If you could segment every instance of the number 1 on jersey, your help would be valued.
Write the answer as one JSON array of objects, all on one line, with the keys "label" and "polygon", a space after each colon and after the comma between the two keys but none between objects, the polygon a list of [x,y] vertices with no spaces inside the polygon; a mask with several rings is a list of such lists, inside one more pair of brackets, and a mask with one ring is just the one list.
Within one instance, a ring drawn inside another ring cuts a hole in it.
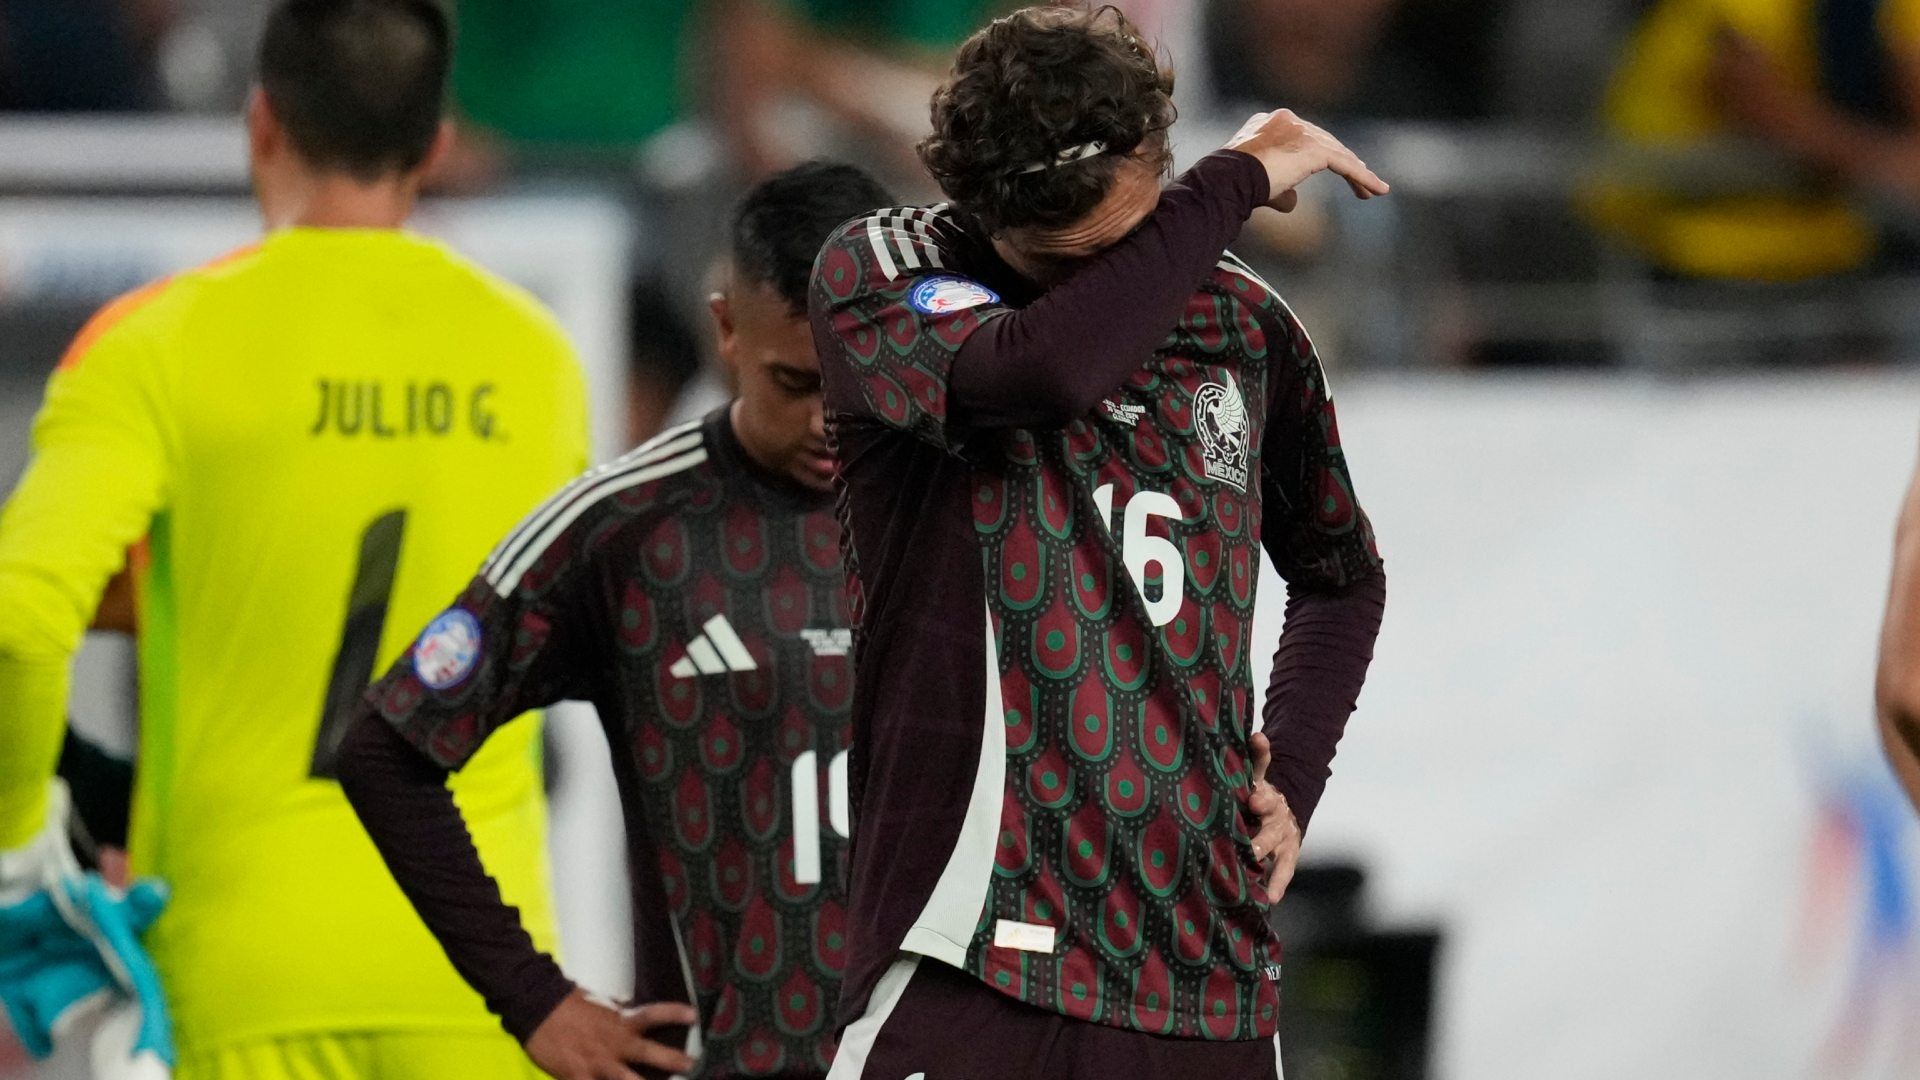
[{"label": "number 1 on jersey", "polygon": [[[1139,491],[1124,504],[1121,543],[1123,563],[1140,591],[1151,625],[1164,626],[1175,618],[1181,606],[1185,580],[1185,565],[1179,549],[1170,539],[1148,533],[1149,521],[1155,517],[1179,520],[1182,516],[1177,500],[1163,492]],[[1103,524],[1111,530],[1115,485],[1108,483],[1096,489],[1093,496]],[[1157,567],[1160,590],[1157,597],[1149,595],[1150,567]]]},{"label": "number 1 on jersey", "polygon": [[309,771],[310,778],[335,779],[339,746],[361,698],[370,685],[392,593],[407,515],[403,508],[377,517],[362,534],[354,581],[350,591],[342,636],[322,705],[319,727]]}]

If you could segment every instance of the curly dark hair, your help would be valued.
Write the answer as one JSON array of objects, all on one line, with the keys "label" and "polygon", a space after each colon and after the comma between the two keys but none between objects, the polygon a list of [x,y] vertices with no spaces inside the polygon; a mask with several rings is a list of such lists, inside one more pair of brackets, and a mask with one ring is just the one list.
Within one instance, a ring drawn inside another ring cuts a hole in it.
[{"label": "curly dark hair", "polygon": [[[1162,171],[1171,163],[1167,132],[1174,120],[1173,77],[1127,18],[1111,5],[1092,10],[1051,6],[1025,8],[998,19],[969,38],[958,50],[948,80],[932,97],[932,133],[918,145],[920,159],[950,199],[992,229],[1065,226],[1083,217],[1107,195],[1121,161],[1136,155]],[[1105,144],[1101,154],[1055,165],[1058,155],[1092,141]]]}]

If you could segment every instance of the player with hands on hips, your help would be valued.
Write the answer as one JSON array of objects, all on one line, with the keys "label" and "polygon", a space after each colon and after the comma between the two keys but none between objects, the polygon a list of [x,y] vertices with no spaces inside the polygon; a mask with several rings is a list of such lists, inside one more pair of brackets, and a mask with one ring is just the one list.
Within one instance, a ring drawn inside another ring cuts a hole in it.
[{"label": "player with hands on hips", "polygon": [[[733,215],[722,287],[709,300],[719,357],[733,375],[738,397],[581,476],[525,519],[368,696],[342,750],[341,784],[393,875],[462,973],[545,1072],[562,1080],[628,1080],[682,1071],[697,1080],[824,1080],[836,1053],[833,1008],[854,936],[845,912],[852,637],[823,408],[820,355],[806,315],[810,271],[828,233],[889,196],[855,166],[813,161],[767,179],[746,194]],[[531,942],[476,857],[446,783],[491,742],[514,735],[524,713],[564,700],[592,700],[610,745],[626,826],[637,1008],[622,1009],[587,994]]]}]

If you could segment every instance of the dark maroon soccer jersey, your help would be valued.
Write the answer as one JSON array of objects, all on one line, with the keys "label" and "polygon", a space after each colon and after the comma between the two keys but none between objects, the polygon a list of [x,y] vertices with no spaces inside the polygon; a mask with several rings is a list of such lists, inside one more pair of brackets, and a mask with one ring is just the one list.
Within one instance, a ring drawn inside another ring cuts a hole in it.
[{"label": "dark maroon soccer jersey", "polygon": [[961,408],[965,343],[1018,313],[1064,303],[1065,289],[1042,295],[1005,265],[976,221],[943,206],[883,211],[841,227],[816,263],[812,310],[844,485],[841,506],[858,630],[852,794],[856,821],[849,917],[855,933],[842,1021],[853,1019],[898,949],[963,968],[1006,994],[1072,1017],[1152,1033],[1223,1040],[1272,1036],[1277,1024],[1279,947],[1269,927],[1249,832],[1250,648],[1261,544],[1293,587],[1338,590],[1380,574],[1370,528],[1352,493],[1323,376],[1309,339],[1275,292],[1221,246],[1265,194],[1264,173],[1244,155],[1217,155],[1181,180],[1162,203],[1219,233],[1183,311],[1171,309],[1110,389],[1075,415],[1047,416],[1047,374],[1035,372],[1035,397],[978,395]]},{"label": "dark maroon soccer jersey", "polygon": [[831,1060],[832,1011],[844,966],[845,777],[851,691],[850,638],[832,499],[767,476],[741,451],[723,408],[702,422],[677,428],[565,488],[504,541],[459,601],[373,691],[372,700],[407,740],[445,767],[460,767],[493,730],[524,712],[567,698],[594,702],[612,745],[635,874],[638,1000],[692,1000],[702,1018],[699,1078],[823,1075]]}]

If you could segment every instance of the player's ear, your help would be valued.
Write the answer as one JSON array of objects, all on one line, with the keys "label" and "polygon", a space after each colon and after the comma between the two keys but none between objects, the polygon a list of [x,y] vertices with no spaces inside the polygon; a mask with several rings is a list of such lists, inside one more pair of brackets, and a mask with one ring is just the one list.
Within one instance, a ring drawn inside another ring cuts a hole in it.
[{"label": "player's ear", "polygon": [[456,125],[452,119],[443,119],[440,124],[418,171],[424,176],[434,176],[453,149],[458,137]]},{"label": "player's ear", "polygon": [[278,119],[262,86],[255,85],[248,96],[246,115],[250,154],[256,163],[274,157],[284,139]]},{"label": "player's ear", "polygon": [[708,310],[714,322],[717,352],[724,365],[731,370],[737,366],[737,332],[728,296],[724,290],[714,290],[708,297]]}]

